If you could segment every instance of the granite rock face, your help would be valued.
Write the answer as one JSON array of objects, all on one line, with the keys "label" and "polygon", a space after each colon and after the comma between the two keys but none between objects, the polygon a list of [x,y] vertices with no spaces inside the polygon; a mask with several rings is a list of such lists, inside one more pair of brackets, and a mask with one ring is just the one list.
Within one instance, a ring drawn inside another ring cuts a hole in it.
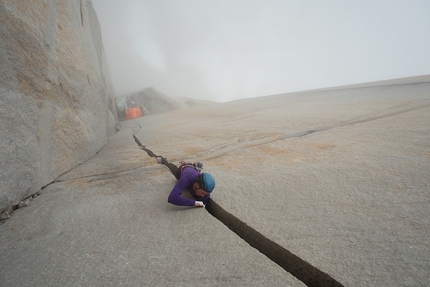
[{"label": "granite rock face", "polygon": [[19,1],[9,0],[0,0],[0,7],[0,212],[33,194],[62,174],[91,158],[106,144],[108,136],[114,131],[117,120],[113,98],[114,93],[102,44],[100,26],[91,2],[87,0],[49,0],[32,2],[25,5]]}]

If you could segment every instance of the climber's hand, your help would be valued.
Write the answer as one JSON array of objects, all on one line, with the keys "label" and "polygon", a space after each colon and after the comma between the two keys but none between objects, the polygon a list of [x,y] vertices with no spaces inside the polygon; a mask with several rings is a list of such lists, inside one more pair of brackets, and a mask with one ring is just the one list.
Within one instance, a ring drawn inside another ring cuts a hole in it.
[{"label": "climber's hand", "polygon": [[197,207],[205,207],[204,203],[201,201],[196,201],[194,206]]}]

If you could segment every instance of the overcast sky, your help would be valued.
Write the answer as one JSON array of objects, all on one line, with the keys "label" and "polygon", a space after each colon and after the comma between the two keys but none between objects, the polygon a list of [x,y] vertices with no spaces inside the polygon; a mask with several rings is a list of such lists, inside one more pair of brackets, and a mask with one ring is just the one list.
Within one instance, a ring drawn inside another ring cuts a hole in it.
[{"label": "overcast sky", "polygon": [[223,102],[238,99],[312,89],[419,75],[430,74],[430,1],[426,0],[326,0],[322,1],[306,0],[92,0],[101,25],[103,41],[116,94],[120,95],[152,86],[170,96],[179,96]]}]

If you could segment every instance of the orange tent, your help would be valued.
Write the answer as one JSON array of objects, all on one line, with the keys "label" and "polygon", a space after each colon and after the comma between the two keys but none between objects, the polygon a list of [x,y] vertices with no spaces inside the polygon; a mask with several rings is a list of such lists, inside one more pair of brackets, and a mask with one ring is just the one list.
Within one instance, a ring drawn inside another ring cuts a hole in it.
[{"label": "orange tent", "polygon": [[125,114],[126,120],[138,118],[138,117],[142,116],[142,112],[140,108],[141,107],[135,107],[133,108],[132,108],[125,110]]}]

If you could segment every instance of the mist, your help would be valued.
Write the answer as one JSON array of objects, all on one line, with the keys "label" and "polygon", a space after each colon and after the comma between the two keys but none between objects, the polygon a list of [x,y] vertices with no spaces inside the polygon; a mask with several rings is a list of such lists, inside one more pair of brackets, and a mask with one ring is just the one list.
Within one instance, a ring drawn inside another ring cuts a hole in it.
[{"label": "mist", "polygon": [[185,0],[181,1],[169,0],[156,1],[142,0],[92,0],[101,25],[104,46],[110,68],[113,85],[117,96],[152,86],[158,90],[170,96],[209,100],[219,102],[334,86],[430,74],[430,1],[291,1],[273,0],[267,1]]}]

